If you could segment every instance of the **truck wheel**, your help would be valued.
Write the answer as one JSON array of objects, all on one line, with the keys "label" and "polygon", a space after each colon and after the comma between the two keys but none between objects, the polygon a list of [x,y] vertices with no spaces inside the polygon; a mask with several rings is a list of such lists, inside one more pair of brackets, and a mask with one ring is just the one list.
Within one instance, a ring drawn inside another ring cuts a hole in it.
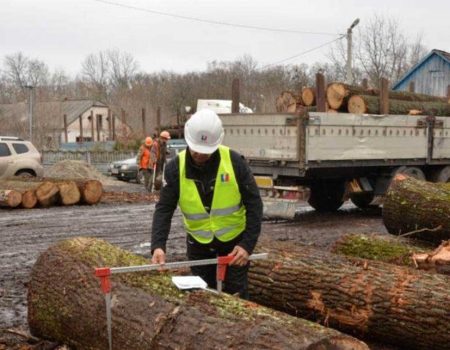
[{"label": "truck wheel", "polygon": [[450,166],[445,166],[445,167],[438,169],[435,170],[430,176],[430,181],[435,182],[447,183],[450,182]]},{"label": "truck wheel", "polygon": [[353,204],[357,206],[358,208],[363,209],[370,207],[370,203],[371,203],[374,197],[374,193],[372,192],[364,192],[360,193],[354,193],[350,194],[350,198]]},{"label": "truck wheel", "polygon": [[345,192],[345,181],[328,181],[326,182],[319,182],[313,183],[310,187],[310,196],[308,202],[316,211],[321,212],[331,212],[335,211],[341,207],[344,201],[343,199]]},{"label": "truck wheel", "polygon": [[421,180],[425,181],[426,177],[424,173],[420,168],[416,167],[415,167],[402,166],[394,170],[393,175],[394,176],[401,173],[419,180]]}]

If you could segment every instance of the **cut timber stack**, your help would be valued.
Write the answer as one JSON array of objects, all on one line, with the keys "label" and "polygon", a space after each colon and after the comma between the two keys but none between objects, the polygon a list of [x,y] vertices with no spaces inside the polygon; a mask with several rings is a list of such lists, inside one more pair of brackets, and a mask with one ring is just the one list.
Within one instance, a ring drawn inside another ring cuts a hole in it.
[{"label": "cut timber stack", "polygon": [[[50,179],[34,179],[36,178],[26,179],[21,178],[17,179],[0,180],[0,188],[7,190],[13,190],[21,194],[21,206],[28,209],[33,208],[37,205],[44,207],[48,207],[56,205],[71,205],[80,203],[87,204],[97,204],[100,200],[103,193],[102,183],[97,180],[72,180]],[[8,207],[14,207],[14,205],[8,205]]]},{"label": "cut timber stack", "polygon": [[261,250],[269,253],[269,260],[253,261],[249,274],[250,295],[253,301],[295,315],[323,322],[330,327],[375,339],[382,339],[384,343],[390,343],[406,349],[450,349],[450,300],[449,296],[450,280],[447,276],[432,274],[408,268],[380,262],[353,258],[352,259],[307,247],[294,246],[288,242],[271,242],[262,245]]},{"label": "cut timber stack", "polygon": [[[338,82],[328,84],[326,92],[327,103],[330,109],[341,111],[347,111],[351,113],[360,114],[368,113],[372,114],[376,114],[380,113],[379,100],[380,91],[376,89],[365,89],[361,87]],[[390,114],[409,114],[413,109],[421,113],[419,114],[432,114],[438,116],[450,116],[449,99],[442,97],[399,91],[388,91]]]},{"label": "cut timber stack", "polygon": [[382,215],[383,215],[383,221],[389,233],[397,235],[406,234],[412,237],[420,239],[439,243],[443,240],[450,239],[450,183],[434,183],[418,180],[401,174],[397,174],[394,178],[390,185],[384,199]]},{"label": "cut timber stack", "polygon": [[[303,349],[369,350],[367,346],[360,341],[330,329],[228,295],[201,291],[183,293],[176,289],[171,282],[170,275],[156,272],[112,275],[112,337],[114,349]],[[99,281],[93,274],[95,266],[123,266],[147,264],[148,260],[123,251],[106,242],[90,238],[78,238],[60,242],[40,255],[33,268],[28,286],[28,324],[33,335],[58,341],[77,349],[107,349],[108,345],[104,299]]]},{"label": "cut timber stack", "polygon": [[309,87],[305,87],[302,89],[301,96],[304,106],[312,106],[316,104],[316,97],[315,88]]},{"label": "cut timber stack", "polygon": [[293,92],[289,91],[284,91],[277,97],[276,102],[276,111],[279,112],[283,112],[294,113],[299,105],[302,105],[301,97],[294,94]]}]

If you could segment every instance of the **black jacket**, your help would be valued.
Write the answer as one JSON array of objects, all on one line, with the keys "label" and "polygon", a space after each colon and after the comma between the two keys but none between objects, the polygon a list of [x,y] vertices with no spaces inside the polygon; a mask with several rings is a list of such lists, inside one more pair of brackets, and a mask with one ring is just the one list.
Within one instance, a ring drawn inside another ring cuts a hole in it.
[{"label": "black jacket", "polygon": [[[251,171],[244,158],[238,152],[230,151],[231,160],[241,195],[243,204],[246,209],[246,227],[242,234],[240,235],[241,239],[238,245],[245,249],[250,254],[252,253],[260,233],[262,217],[262,202],[258,189]],[[171,220],[178,203],[180,191],[179,184],[179,158],[177,156],[168,163],[165,169],[165,175],[166,185],[162,188],[159,202],[157,203],[153,218],[151,246],[152,254],[155,249],[161,248],[166,252],[166,243],[171,225]],[[211,157],[204,166],[198,167],[194,163],[187,148],[186,171],[186,177],[195,181],[199,193],[206,210],[209,212],[211,206],[216,178],[220,159],[220,154],[218,150],[213,153]]]}]

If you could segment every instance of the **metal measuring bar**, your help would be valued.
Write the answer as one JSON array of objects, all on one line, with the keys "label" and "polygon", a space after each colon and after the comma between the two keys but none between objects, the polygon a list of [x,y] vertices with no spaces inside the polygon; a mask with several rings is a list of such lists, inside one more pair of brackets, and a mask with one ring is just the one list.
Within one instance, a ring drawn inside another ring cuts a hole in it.
[{"label": "metal measuring bar", "polygon": [[[166,263],[162,265],[158,264],[141,265],[120,267],[107,267],[95,268],[95,276],[100,278],[102,292],[104,293],[105,297],[106,313],[109,350],[112,350],[112,328],[111,305],[111,283],[110,278],[111,274],[125,273],[147,271],[151,271],[163,269],[173,269],[196,266],[212,265],[217,264],[217,289],[219,293],[222,292],[222,282],[224,282],[227,266],[235,256],[220,256],[220,257],[208,259],[174,262]],[[248,260],[260,260],[268,258],[268,253],[258,253],[249,256]]]}]

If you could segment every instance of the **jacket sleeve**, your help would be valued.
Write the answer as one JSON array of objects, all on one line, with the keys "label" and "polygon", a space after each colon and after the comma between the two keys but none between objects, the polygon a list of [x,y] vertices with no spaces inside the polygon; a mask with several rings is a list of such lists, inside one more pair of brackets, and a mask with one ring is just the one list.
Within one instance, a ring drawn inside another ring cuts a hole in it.
[{"label": "jacket sleeve", "polygon": [[245,159],[238,152],[231,151],[231,156],[233,165],[241,194],[243,204],[246,209],[246,227],[243,233],[242,239],[238,244],[250,254],[252,253],[254,249],[261,231],[261,224],[262,220],[263,206],[258,187],[257,186],[253,175]]},{"label": "jacket sleeve", "polygon": [[176,157],[167,164],[165,171],[165,178],[166,184],[162,187],[159,200],[155,208],[152,224],[151,245],[151,254],[155,249],[160,248],[166,251],[166,244],[170,230],[172,217],[178,203],[179,195],[179,178],[178,157]]},{"label": "jacket sleeve", "polygon": [[138,153],[136,157],[136,161],[138,169],[140,169],[140,164],[143,153],[143,149],[142,145],[139,149]]}]

